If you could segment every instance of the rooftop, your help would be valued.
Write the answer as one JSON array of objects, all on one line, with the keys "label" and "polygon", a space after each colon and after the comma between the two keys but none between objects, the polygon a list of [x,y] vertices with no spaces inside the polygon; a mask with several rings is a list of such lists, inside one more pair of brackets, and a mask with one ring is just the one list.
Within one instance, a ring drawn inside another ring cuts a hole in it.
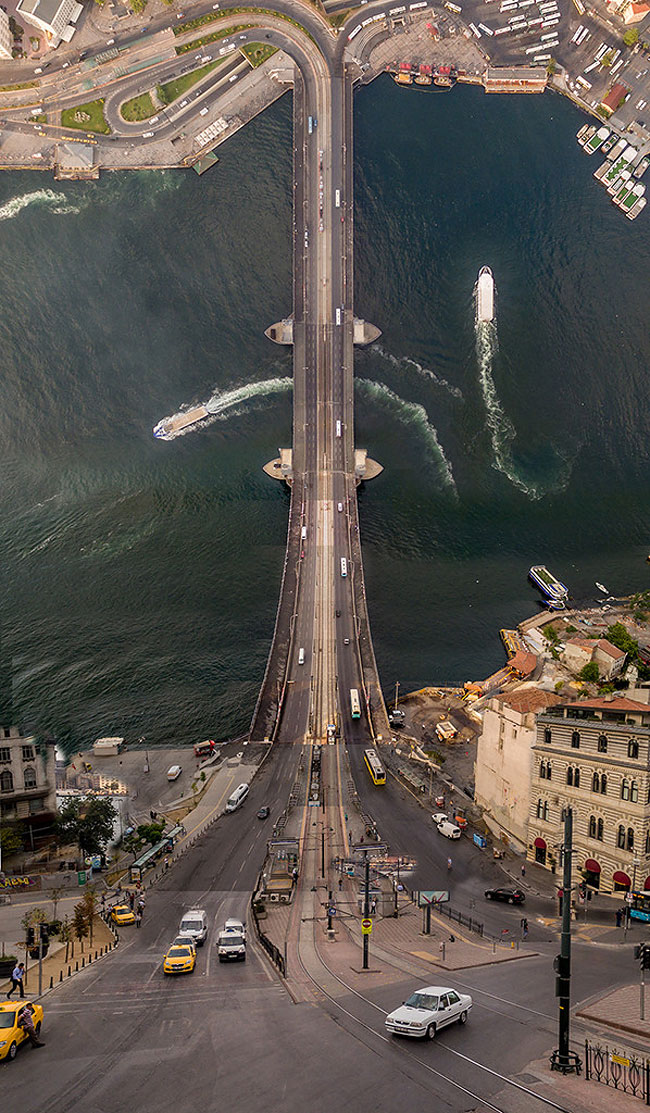
[{"label": "rooftop", "polygon": [[533,712],[538,712],[567,701],[555,693],[547,691],[534,687],[521,688],[511,692],[499,694],[494,699],[510,707],[521,714],[527,714]]}]

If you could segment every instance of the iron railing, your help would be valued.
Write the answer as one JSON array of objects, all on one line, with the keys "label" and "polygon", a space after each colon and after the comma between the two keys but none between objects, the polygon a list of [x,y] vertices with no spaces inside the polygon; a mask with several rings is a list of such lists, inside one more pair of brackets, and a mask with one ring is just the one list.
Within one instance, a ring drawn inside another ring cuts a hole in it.
[{"label": "iron railing", "polygon": [[592,1043],[587,1039],[585,1043],[585,1080],[592,1080],[639,1098],[644,1101],[646,1105],[650,1105],[650,1060],[635,1052],[629,1052],[612,1049],[607,1045]]}]

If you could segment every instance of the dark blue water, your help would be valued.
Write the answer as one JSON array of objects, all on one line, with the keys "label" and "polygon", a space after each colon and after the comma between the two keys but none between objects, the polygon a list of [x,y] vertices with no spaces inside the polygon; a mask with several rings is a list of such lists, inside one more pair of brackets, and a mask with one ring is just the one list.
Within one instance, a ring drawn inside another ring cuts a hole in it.
[{"label": "dark blue water", "polygon": [[[291,437],[290,356],[264,339],[263,327],[290,311],[291,116],[287,97],[221,149],[219,165],[202,178],[186,173],[105,175],[99,183],[56,184],[34,173],[0,178],[2,380],[0,520],[3,652],[12,665],[14,718],[76,746],[113,733],[173,743],[238,733],[248,725],[272,633],[286,532],[287,494],[260,470]],[[557,97],[490,97],[475,89],[414,92],[382,79],[356,95],[356,310],[384,330],[379,345],[357,356],[357,439],[387,470],[360,493],[368,597],[378,662],[387,688],[398,678],[405,688],[483,676],[504,660],[497,631],[537,609],[526,575],[530,563],[545,561],[581,598],[590,596],[596,578],[618,593],[647,587],[648,368],[650,345],[644,325],[650,246],[647,218],[626,222],[591,176],[597,164],[574,143],[581,116]],[[220,411],[210,425],[166,444],[152,440],[151,427],[162,417],[213,395]],[[472,298],[478,268],[490,264],[498,286],[497,330],[476,337]]]}]

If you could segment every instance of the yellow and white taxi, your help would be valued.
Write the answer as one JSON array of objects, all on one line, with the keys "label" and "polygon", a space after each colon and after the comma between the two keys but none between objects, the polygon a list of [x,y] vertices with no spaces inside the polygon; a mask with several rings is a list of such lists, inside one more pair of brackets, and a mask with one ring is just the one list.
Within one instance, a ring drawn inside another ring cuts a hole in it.
[{"label": "yellow and white taxi", "polygon": [[115,924],[122,925],[131,924],[135,923],[135,914],[128,905],[117,905],[112,908],[111,918]]},{"label": "yellow and white taxi", "polygon": [[18,1047],[27,1039],[27,1033],[23,1028],[18,1026],[18,1017],[24,1006],[30,1004],[33,1011],[33,1021],[36,1034],[40,1032],[43,1020],[43,1009],[41,1005],[27,1000],[21,999],[16,1001],[12,1000],[0,1003],[0,1060],[4,1059],[13,1060],[16,1055]]},{"label": "yellow and white taxi", "polygon": [[196,951],[189,946],[173,944],[166,953],[163,963],[163,972],[167,974],[190,973],[194,971],[196,960]]}]

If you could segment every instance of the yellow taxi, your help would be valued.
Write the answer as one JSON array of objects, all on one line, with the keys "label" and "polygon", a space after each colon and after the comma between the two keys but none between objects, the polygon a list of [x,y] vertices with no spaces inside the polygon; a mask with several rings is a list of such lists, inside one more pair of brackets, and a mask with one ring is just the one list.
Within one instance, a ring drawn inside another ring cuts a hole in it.
[{"label": "yellow taxi", "polygon": [[173,944],[166,953],[163,964],[163,972],[166,974],[189,973],[193,972],[196,964],[196,951],[189,946]]},{"label": "yellow taxi", "polygon": [[131,924],[135,923],[135,914],[128,905],[117,905],[112,908],[111,917],[114,923],[121,925]]},{"label": "yellow taxi", "polygon": [[24,1006],[30,1004],[33,1011],[33,1022],[37,1037],[40,1032],[43,1020],[43,1009],[41,1005],[25,999],[15,1000],[0,1003],[0,1060],[4,1059],[13,1060],[16,1055],[18,1046],[28,1038],[25,1030],[18,1026],[18,1017]]}]

